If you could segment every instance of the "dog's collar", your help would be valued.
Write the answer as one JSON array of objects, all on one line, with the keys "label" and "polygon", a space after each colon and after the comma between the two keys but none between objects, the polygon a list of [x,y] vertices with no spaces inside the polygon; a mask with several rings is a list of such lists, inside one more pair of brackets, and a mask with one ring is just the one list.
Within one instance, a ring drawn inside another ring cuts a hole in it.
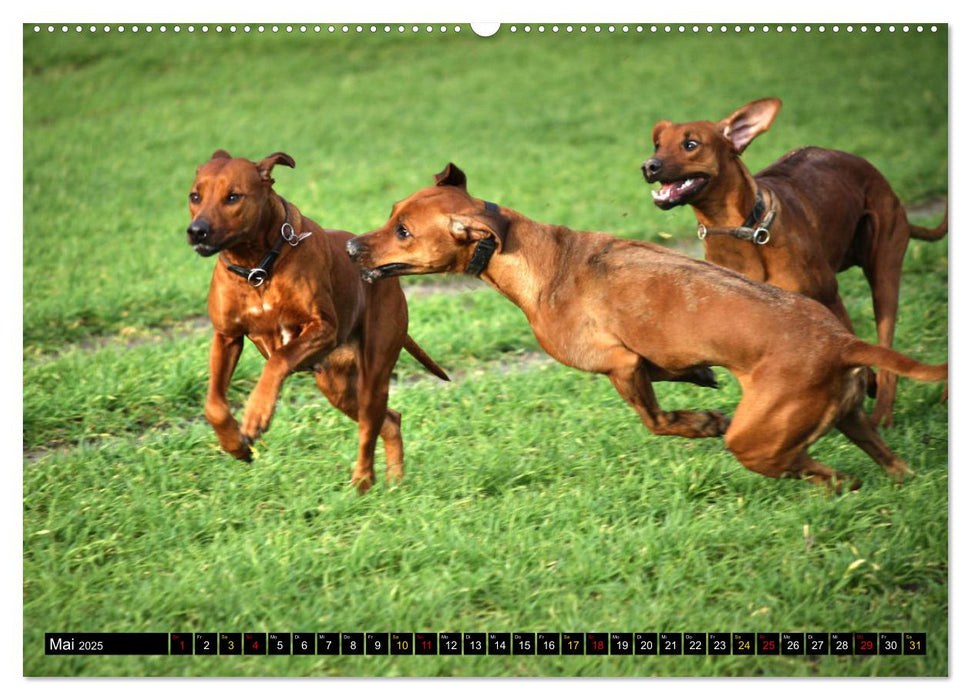
[{"label": "dog's collar", "polygon": [[274,246],[260,261],[256,267],[250,268],[228,263],[227,268],[232,272],[245,278],[254,288],[260,286],[269,279],[273,266],[283,247],[284,243],[288,243],[295,248],[305,237],[312,236],[312,232],[297,234],[290,221],[290,213],[289,204],[284,198],[280,197],[285,213],[285,220],[280,229],[281,238]]},{"label": "dog's collar", "polygon": [[756,199],[752,210],[741,227],[708,227],[699,223],[697,231],[699,239],[704,240],[710,233],[731,235],[739,239],[750,241],[757,245],[765,245],[771,239],[769,230],[776,215],[776,210],[767,208],[761,189],[757,187]]},{"label": "dog's collar", "polygon": [[[465,270],[465,273],[475,276],[479,276],[485,269],[488,265],[497,247],[496,240],[490,236],[477,242],[474,250]],[[485,206],[486,210],[495,213],[499,213],[499,208],[497,204],[486,201]]]}]

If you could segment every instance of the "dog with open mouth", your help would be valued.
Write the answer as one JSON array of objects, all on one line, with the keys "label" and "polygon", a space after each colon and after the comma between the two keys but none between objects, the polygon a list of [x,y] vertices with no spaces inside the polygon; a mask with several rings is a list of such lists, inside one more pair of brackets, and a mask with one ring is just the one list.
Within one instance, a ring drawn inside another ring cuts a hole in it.
[{"label": "dog with open mouth", "polygon": [[[436,184],[397,202],[383,227],[347,242],[347,252],[371,282],[406,274],[463,273],[478,276],[523,310],[543,350],[561,363],[585,371],[606,375],[652,433],[692,438],[724,436],[727,447],[744,466],[768,477],[798,477],[836,487],[858,488],[859,481],[810,458],[807,449],[834,425],[896,479],[909,469],[888,447],[863,413],[864,378],[860,369],[871,364],[922,381],[943,381],[947,375],[947,365],[930,366],[857,338],[818,302],[745,277],[727,269],[652,244],[536,222],[511,209],[469,195],[465,174],[451,163],[435,177]],[[716,410],[662,410],[651,386],[659,375],[671,376],[707,366],[723,366],[737,377],[743,397],[732,420]]]},{"label": "dog with open mouth", "polygon": [[[795,149],[753,177],[740,157],[752,140],[769,128],[783,104],[776,98],[764,98],[745,105],[720,121],[658,122],[652,131],[653,155],[641,165],[646,182],[660,185],[652,193],[653,201],[661,210],[689,204],[695,213],[707,260],[762,282],[811,297],[826,306],[851,331],[853,327],[838,290],[837,273],[852,266],[860,266],[870,284],[879,345],[891,349],[895,330],[903,258],[910,239],[937,240],[947,233],[947,218],[934,230],[910,224],[905,211],[887,180],[865,159],[843,152],[814,147]],[[877,425],[891,425],[897,377],[885,369],[876,375],[873,420]],[[873,392],[872,376],[867,388]]]}]

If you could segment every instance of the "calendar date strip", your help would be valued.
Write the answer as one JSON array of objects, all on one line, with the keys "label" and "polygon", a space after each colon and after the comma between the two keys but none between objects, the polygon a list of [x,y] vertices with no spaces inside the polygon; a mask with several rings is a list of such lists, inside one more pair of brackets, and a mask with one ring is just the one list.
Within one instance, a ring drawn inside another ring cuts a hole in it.
[{"label": "calendar date strip", "polygon": [[926,655],[927,634],[922,632],[754,632],[602,632],[571,633],[561,632],[231,632],[127,633],[57,632],[45,634],[45,655],[175,655],[214,656],[338,655],[343,656],[502,656],[543,655],[656,656],[823,656]]}]

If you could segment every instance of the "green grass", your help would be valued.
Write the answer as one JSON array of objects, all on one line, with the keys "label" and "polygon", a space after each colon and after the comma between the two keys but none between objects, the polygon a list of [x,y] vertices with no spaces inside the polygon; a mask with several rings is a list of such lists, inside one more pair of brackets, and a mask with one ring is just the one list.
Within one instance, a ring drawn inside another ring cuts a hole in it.
[{"label": "green grass", "polygon": [[683,208],[665,214],[654,207],[638,169],[650,150],[650,129],[658,119],[721,118],[750,99],[774,93],[785,101],[778,122],[746,151],[746,161],[754,171],[797,145],[816,144],[862,153],[887,175],[906,203],[946,194],[947,160],[946,38],[927,34],[698,36],[503,35],[485,40],[468,35],[362,36],[183,34],[36,35],[28,27],[24,41],[24,203],[29,236],[24,237],[24,349],[140,326],[166,324],[192,312],[203,313],[209,270],[184,243],[188,194],[195,168],[219,147],[255,159],[283,149],[296,158],[297,170],[276,170],[279,188],[307,214],[333,227],[362,232],[382,224],[393,202],[423,185],[451,159],[467,172],[471,191],[551,222],[639,237],[691,229],[692,214]]},{"label": "green grass", "polygon": [[[904,486],[894,486],[865,455],[836,433],[817,443],[815,456],[865,480],[862,491],[836,499],[801,483],[769,481],[740,467],[719,441],[651,437],[606,381],[545,360],[521,312],[486,287],[451,293],[436,278],[407,282],[412,334],[456,379],[448,385],[430,377],[409,357],[399,363],[391,404],[403,413],[407,477],[397,488],[380,483],[363,499],[346,485],[356,451],[356,427],[330,407],[307,376],[291,377],[254,463],[237,463],[222,452],[202,413],[207,374],[206,292],[212,267],[185,245],[186,197],[195,167],[219,147],[254,159],[282,149],[296,158],[297,170],[275,170],[278,190],[324,225],[362,232],[383,223],[392,203],[424,184],[450,159],[467,171],[471,191],[541,220],[665,242],[698,254],[690,211],[654,209],[638,170],[657,119],[720,118],[750,99],[776,93],[786,103],[778,120],[744,155],[754,170],[796,146],[812,143],[860,153],[881,168],[907,205],[947,195],[947,41],[942,35],[760,34],[756,36],[575,35],[423,36],[38,35],[24,30],[23,647],[25,675],[623,675],[942,676],[948,670],[948,410],[940,387],[902,380],[888,442],[916,473]],[[299,658],[46,657],[41,647],[44,631],[927,631],[927,656],[870,658],[322,657]],[[947,359],[947,241],[912,244],[907,254],[896,347],[927,362]],[[721,390],[657,385],[663,406],[734,409],[739,388],[721,371]],[[868,287],[857,269],[841,275],[841,292],[862,337],[875,338]],[[260,372],[262,358],[247,346],[229,394],[237,412]]]}]

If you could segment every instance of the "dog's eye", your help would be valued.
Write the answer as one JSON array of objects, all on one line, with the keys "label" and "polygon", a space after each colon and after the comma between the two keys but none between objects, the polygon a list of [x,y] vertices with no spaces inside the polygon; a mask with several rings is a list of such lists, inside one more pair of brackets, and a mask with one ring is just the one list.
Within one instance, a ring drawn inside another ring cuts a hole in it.
[{"label": "dog's eye", "polygon": [[688,151],[692,151],[696,149],[700,144],[700,143],[695,140],[691,139],[687,139],[683,144],[683,148]]},{"label": "dog's eye", "polygon": [[226,196],[225,200],[227,204],[233,204],[238,202],[242,197],[242,195],[238,193],[230,193]]},{"label": "dog's eye", "polygon": [[189,196],[189,201],[194,204],[198,204],[201,200],[201,196],[196,192],[192,192]]},{"label": "dog's eye", "polygon": [[398,239],[403,240],[411,237],[412,234],[402,224],[398,224],[395,230],[395,234]]},{"label": "dog's eye", "polygon": [[655,142],[657,143],[654,143],[654,151],[655,153],[659,150],[660,146],[659,142]]}]

